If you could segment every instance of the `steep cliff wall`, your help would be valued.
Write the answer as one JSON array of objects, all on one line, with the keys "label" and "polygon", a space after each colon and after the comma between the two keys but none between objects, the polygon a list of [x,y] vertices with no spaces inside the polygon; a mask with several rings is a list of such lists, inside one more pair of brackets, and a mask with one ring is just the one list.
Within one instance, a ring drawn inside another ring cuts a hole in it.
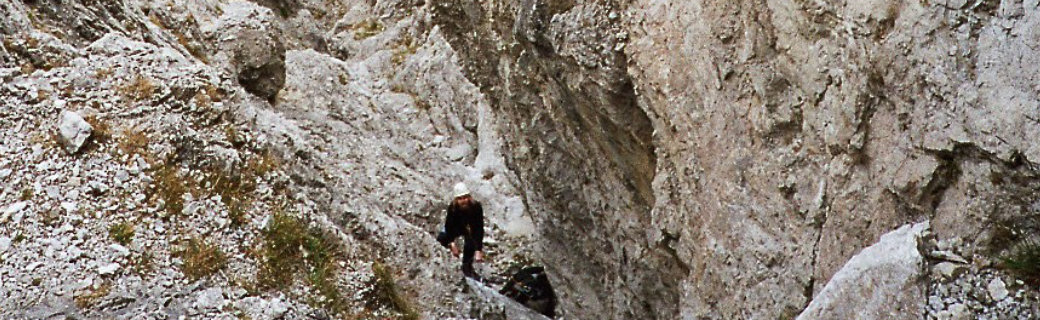
[{"label": "steep cliff wall", "polygon": [[[994,267],[995,257],[1040,231],[1035,218],[1040,212],[1040,106],[1039,4],[1035,1],[714,1],[398,1],[273,0],[257,1],[1,1],[1,150],[15,156],[0,159],[0,232],[0,274],[7,276],[24,265],[54,281],[23,274],[1,282],[0,314],[29,317],[58,315],[113,316],[138,313],[216,317],[243,313],[260,318],[322,316],[330,287],[302,280],[287,290],[255,290],[249,284],[266,260],[244,243],[266,244],[269,218],[285,210],[333,236],[342,248],[334,270],[345,275],[330,288],[358,292],[337,309],[351,316],[408,315],[407,308],[374,300],[373,261],[390,267],[402,294],[427,318],[505,317],[460,288],[456,262],[434,241],[450,184],[467,181],[488,210],[490,275],[501,275],[510,265],[531,261],[545,265],[560,296],[560,314],[569,319],[790,319],[800,314],[843,266],[856,269],[853,256],[899,226],[929,220],[930,230],[898,243],[925,243],[916,249],[899,247],[910,260],[905,283],[926,308],[895,309],[893,318],[1007,311],[1023,303],[1036,312],[1035,293]],[[202,234],[229,254],[230,267],[204,280],[188,279],[176,252],[182,240]],[[273,155],[280,165],[254,177],[243,226],[227,226],[243,205],[214,190],[212,175],[240,172],[243,165]],[[50,138],[63,111],[82,113],[99,130],[109,126],[109,140],[96,138],[79,153],[67,155]],[[110,247],[109,226],[125,220],[146,227],[125,247]],[[155,173],[172,171],[191,189],[156,201],[151,194],[168,183]],[[154,275],[126,270],[150,247],[157,255]],[[184,205],[188,218],[174,222],[162,215],[171,204]],[[67,243],[86,248],[87,254],[55,255],[53,249]],[[143,152],[131,138],[139,131],[147,138]],[[132,294],[154,286],[143,299]],[[68,217],[53,222],[56,208]]]},{"label": "steep cliff wall", "polygon": [[[1006,235],[1036,232],[1030,218],[1037,214],[1037,145],[1032,140],[1038,130],[1032,42],[1037,4],[1020,2],[930,3],[879,1],[856,3],[780,1],[758,2],[606,2],[528,1],[520,3],[440,3],[434,15],[462,56],[469,75],[492,101],[493,108],[512,125],[502,129],[512,151],[506,155],[529,191],[527,197],[542,232],[547,258],[576,256],[604,267],[584,268],[586,277],[557,264],[558,276],[573,295],[564,305],[578,316],[674,317],[670,304],[678,298],[682,317],[769,318],[797,314],[847,259],[886,232],[910,221],[932,220],[939,239],[965,238],[985,261],[1014,243]],[[576,239],[584,243],[603,241],[607,250],[584,252],[558,247]],[[654,165],[652,192],[646,192],[647,163]],[[603,144],[629,146],[631,151],[610,149]]]},{"label": "steep cliff wall", "polygon": [[1031,44],[1038,12],[1035,3],[1014,2],[938,3],[883,1],[838,3],[787,1],[694,3],[634,2],[628,9],[630,68],[644,107],[655,123],[658,162],[653,225],[660,227],[660,239],[678,238],[673,245],[692,271],[684,281],[683,315],[691,317],[771,317],[799,310],[850,256],[888,230],[907,222],[931,219],[938,238],[962,237],[983,250],[1006,249],[1008,239],[998,239],[999,228],[1009,227],[1036,232],[1032,219],[1038,212],[1036,123],[1038,98]]}]

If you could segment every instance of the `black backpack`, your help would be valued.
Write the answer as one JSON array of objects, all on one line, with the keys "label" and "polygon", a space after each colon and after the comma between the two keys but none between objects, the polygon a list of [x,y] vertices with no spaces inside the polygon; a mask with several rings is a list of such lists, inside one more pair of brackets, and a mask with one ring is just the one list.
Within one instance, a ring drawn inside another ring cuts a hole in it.
[{"label": "black backpack", "polygon": [[557,300],[543,267],[526,267],[515,273],[503,287],[499,292],[540,313],[549,317],[554,317]]}]

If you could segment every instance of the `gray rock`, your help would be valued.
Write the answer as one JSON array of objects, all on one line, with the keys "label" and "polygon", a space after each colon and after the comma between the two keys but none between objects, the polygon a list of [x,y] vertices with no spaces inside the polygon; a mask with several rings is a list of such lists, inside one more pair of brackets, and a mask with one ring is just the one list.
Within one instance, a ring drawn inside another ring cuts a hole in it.
[{"label": "gray rock", "polygon": [[6,207],[3,212],[0,216],[0,223],[6,222],[10,219],[12,215],[19,214],[26,208],[29,206],[30,202],[28,201],[21,201],[12,204]]},{"label": "gray rock", "polygon": [[882,236],[879,242],[864,249],[849,260],[831,279],[796,319],[800,320],[821,319],[852,319],[856,318],[883,319],[905,319],[904,314],[893,314],[891,310],[898,309],[913,313],[925,310],[924,289],[918,280],[923,272],[923,257],[918,250],[919,239],[928,232],[929,222],[924,222],[916,224],[903,226]]},{"label": "gray rock", "polygon": [[271,320],[272,319],[279,319],[283,317],[289,310],[289,305],[284,301],[280,298],[276,298],[271,300],[268,306],[265,311],[265,315],[269,316]]},{"label": "gray rock", "polygon": [[124,257],[130,255],[130,250],[127,248],[119,244],[113,244],[109,245],[111,252],[112,250],[114,254],[119,257]]},{"label": "gray rock", "polygon": [[929,257],[950,261],[962,264],[966,264],[970,262],[966,260],[966,259],[956,254],[951,251],[943,250],[935,250],[929,252]]},{"label": "gray rock", "polygon": [[218,309],[224,306],[225,300],[221,288],[210,288],[200,292],[194,305],[196,309],[205,311]]},{"label": "gray rock", "polygon": [[285,56],[286,48],[274,16],[270,9],[259,6],[253,2],[235,1],[224,7],[224,13],[216,23],[204,30],[208,38],[217,43],[216,59],[222,64],[230,66],[231,71],[245,90],[261,98],[269,100],[273,99],[285,84],[286,74]]},{"label": "gray rock", "polygon": [[938,279],[953,279],[958,277],[966,271],[967,267],[961,264],[946,261],[936,264],[932,269],[933,275]]},{"label": "gray rock", "polygon": [[951,304],[946,310],[941,311],[937,315],[937,319],[942,320],[967,320],[972,319],[972,315],[970,311],[967,306],[961,303]]},{"label": "gray rock", "polygon": [[1006,284],[998,277],[990,281],[986,287],[988,291],[990,297],[995,301],[1001,301],[1008,297],[1009,292],[1006,287]]},{"label": "gray rock", "polygon": [[59,141],[65,151],[71,154],[78,152],[91,136],[93,130],[92,126],[88,123],[76,112],[62,111],[58,124],[58,135]]},{"label": "gray rock", "polygon": [[103,275],[107,275],[114,274],[121,267],[119,263],[109,263],[107,264],[103,264],[98,267],[98,274]]},{"label": "gray rock", "polygon": [[0,253],[3,253],[7,251],[11,246],[11,238],[9,237],[4,236],[0,236]]},{"label": "gray rock", "polygon": [[500,294],[494,289],[488,287],[474,280],[467,278],[466,281],[467,286],[478,298],[481,304],[475,308],[480,310],[481,318],[488,319],[515,319],[520,320],[524,319],[535,320],[548,320],[549,318],[532,310],[525,306],[511,299]]}]

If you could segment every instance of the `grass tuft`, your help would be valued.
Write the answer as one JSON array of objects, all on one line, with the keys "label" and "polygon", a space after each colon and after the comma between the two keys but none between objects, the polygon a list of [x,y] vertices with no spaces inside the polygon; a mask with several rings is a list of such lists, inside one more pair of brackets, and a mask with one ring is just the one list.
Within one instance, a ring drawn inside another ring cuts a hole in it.
[{"label": "grass tuft", "polygon": [[134,270],[140,275],[145,275],[149,274],[154,271],[154,257],[152,253],[148,251],[144,251],[139,255],[131,258],[132,265]]},{"label": "grass tuft", "polygon": [[347,303],[337,285],[338,281],[336,259],[340,254],[334,239],[322,231],[309,227],[300,219],[281,212],[275,212],[263,233],[264,243],[261,249],[261,266],[257,276],[259,286],[263,289],[274,289],[285,290],[293,283],[297,274],[303,273],[307,282],[325,299],[317,303],[316,307],[320,307],[335,313],[347,312]]},{"label": "grass tuft", "polygon": [[1011,248],[1009,253],[1000,259],[1004,268],[1024,279],[1034,283],[1040,283],[1040,241],[1036,240],[1026,240]]},{"label": "grass tuft", "polygon": [[123,129],[123,132],[121,138],[118,142],[118,149],[122,151],[123,153],[128,155],[137,154],[143,156],[148,156],[148,146],[150,143],[150,139],[143,131],[139,131],[131,128]]},{"label": "grass tuft", "polygon": [[34,194],[33,188],[31,187],[25,187],[27,188],[23,188],[19,197],[19,200],[23,201],[27,201],[32,199]]},{"label": "grass tuft", "polygon": [[119,89],[120,94],[134,101],[142,101],[150,98],[156,93],[157,89],[154,83],[151,79],[141,75],[137,75],[132,81]]},{"label": "grass tuft", "polygon": [[99,68],[95,70],[95,77],[100,80],[105,80],[109,78],[114,72],[114,69],[110,67],[107,67],[103,68]]},{"label": "grass tuft", "polygon": [[355,30],[354,36],[355,40],[363,40],[369,38],[382,32],[385,30],[385,27],[378,21],[374,19],[368,19],[353,26],[354,32]]},{"label": "grass tuft", "polygon": [[301,248],[306,240],[307,232],[306,227],[299,219],[277,211],[271,218],[267,227],[263,232],[264,242],[262,249],[262,263],[258,275],[258,281],[261,288],[270,289],[286,289],[292,283],[295,273],[301,266],[300,261],[303,255]]},{"label": "grass tuft", "polygon": [[111,140],[112,136],[111,127],[108,123],[100,119],[95,115],[89,115],[84,119],[93,129],[91,134],[91,138],[95,143],[100,144],[106,143]]},{"label": "grass tuft", "polygon": [[130,244],[135,234],[134,226],[127,222],[119,222],[121,223],[112,224],[109,228],[109,234],[112,239],[121,244],[125,246]]},{"label": "grass tuft", "polygon": [[190,280],[194,281],[211,275],[224,268],[227,264],[227,258],[224,252],[218,247],[196,238],[188,240],[187,244],[184,250],[178,253],[179,257],[184,261],[180,269]]},{"label": "grass tuft", "polygon": [[104,297],[108,296],[111,291],[112,286],[110,282],[105,282],[96,289],[84,294],[75,297],[74,300],[75,304],[81,309],[85,309],[93,306]]},{"label": "grass tuft", "polygon": [[148,193],[149,199],[160,199],[164,202],[165,210],[170,216],[179,215],[183,212],[184,201],[182,196],[187,192],[187,188],[178,172],[178,168],[167,161],[160,164],[155,168],[152,174],[153,183]]},{"label": "grass tuft", "polygon": [[374,288],[373,292],[375,301],[400,313],[399,319],[412,320],[418,320],[419,316],[412,304],[400,291],[395,279],[394,272],[387,266],[379,262],[372,263],[372,271],[374,275]]},{"label": "grass tuft", "polygon": [[[250,159],[238,167],[228,170],[217,167],[210,168],[202,182],[213,193],[221,196],[221,201],[227,206],[229,217],[233,225],[240,226],[247,222],[247,211],[253,197],[252,193],[256,190],[259,179],[276,170],[280,165],[280,160],[270,152],[264,152]],[[241,138],[232,128],[225,132],[229,140],[237,140]]]}]

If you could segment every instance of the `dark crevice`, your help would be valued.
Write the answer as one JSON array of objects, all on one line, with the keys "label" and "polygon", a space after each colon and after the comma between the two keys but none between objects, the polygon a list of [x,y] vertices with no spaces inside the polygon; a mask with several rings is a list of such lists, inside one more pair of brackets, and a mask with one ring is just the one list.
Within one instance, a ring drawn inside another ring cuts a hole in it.
[{"label": "dark crevice", "polygon": [[[612,304],[593,310],[569,310],[577,316],[619,317],[631,311],[634,318],[656,317],[665,318],[677,314],[678,284],[673,274],[688,274],[689,268],[668,245],[650,247],[640,258],[626,259],[627,251],[611,251],[619,236],[643,237],[646,231],[614,224],[607,214],[623,214],[644,224],[650,221],[650,209],[655,203],[651,184],[657,167],[650,118],[638,104],[633,83],[625,68],[626,58],[620,52],[611,56],[603,63],[619,66],[615,68],[591,69],[583,66],[576,59],[558,54],[548,34],[552,16],[571,9],[574,3],[528,0],[501,8],[460,1],[447,1],[433,6],[433,23],[440,27],[448,41],[460,57],[466,77],[477,86],[488,100],[493,114],[510,125],[501,127],[504,145],[506,165],[520,180],[525,206],[543,208],[534,218],[539,227],[540,240],[556,250],[545,253],[547,259],[555,259],[549,270],[574,270],[572,274],[554,273],[563,279],[559,288],[564,298],[572,285],[594,290],[601,301],[618,301],[618,295],[636,299],[626,307]],[[590,279],[623,278],[632,283],[621,287],[603,285]],[[628,289],[632,285],[656,291],[653,298]],[[610,194],[606,202],[589,194]],[[565,246],[561,244],[583,242],[582,246]],[[490,15],[495,17],[494,22],[483,18]],[[664,241],[671,243],[679,240],[675,237]]]}]

